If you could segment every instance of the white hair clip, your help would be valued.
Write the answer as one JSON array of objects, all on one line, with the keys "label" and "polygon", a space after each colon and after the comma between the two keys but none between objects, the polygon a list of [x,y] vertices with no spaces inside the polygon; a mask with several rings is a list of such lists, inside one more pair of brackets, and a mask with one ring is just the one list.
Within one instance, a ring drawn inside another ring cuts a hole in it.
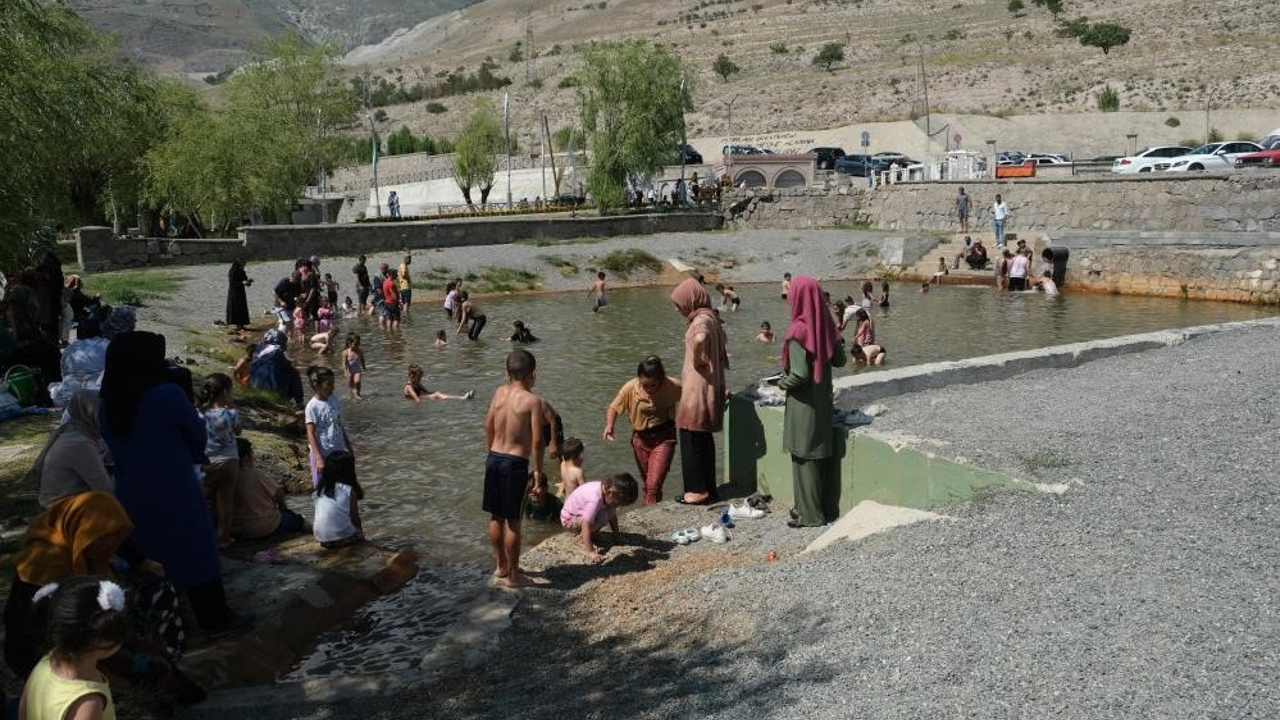
[{"label": "white hair clip", "polygon": [[98,603],[103,611],[110,610],[120,612],[125,611],[125,596],[121,587],[113,582],[104,580],[99,582],[99,592],[97,598]]},{"label": "white hair clip", "polygon": [[32,601],[33,603],[37,603],[53,594],[59,587],[58,583],[52,582],[41,587],[34,595]]}]

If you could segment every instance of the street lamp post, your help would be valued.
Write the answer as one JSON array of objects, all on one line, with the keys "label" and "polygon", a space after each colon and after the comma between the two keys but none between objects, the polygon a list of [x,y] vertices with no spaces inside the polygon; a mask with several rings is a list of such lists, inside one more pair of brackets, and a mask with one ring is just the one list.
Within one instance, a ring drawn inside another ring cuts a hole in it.
[{"label": "street lamp post", "polygon": [[504,135],[506,155],[507,183],[507,207],[509,211],[513,207],[511,181],[511,150],[509,124],[509,93],[504,94],[503,108],[504,124]]},{"label": "street lamp post", "polygon": [[372,114],[368,114],[367,117],[371,131],[372,159],[373,183],[375,202],[375,218],[381,218],[381,210],[380,191],[378,177],[378,168],[379,148],[380,142]]}]

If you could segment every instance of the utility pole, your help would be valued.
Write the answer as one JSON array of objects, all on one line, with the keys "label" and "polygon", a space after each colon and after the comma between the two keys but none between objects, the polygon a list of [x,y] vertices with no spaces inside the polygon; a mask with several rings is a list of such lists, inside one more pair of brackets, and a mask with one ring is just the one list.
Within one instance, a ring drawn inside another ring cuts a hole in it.
[{"label": "utility pole", "polygon": [[503,130],[505,143],[507,176],[507,206],[509,210],[513,206],[512,198],[511,175],[511,150],[509,120],[509,93],[504,93],[503,108]]},{"label": "utility pole", "polygon": [[537,79],[536,58],[536,50],[534,46],[534,35],[532,21],[532,15],[533,9],[531,6],[527,11],[526,19],[525,38],[526,82],[531,84]]},{"label": "utility pole", "polygon": [[732,140],[732,107],[739,95],[734,95],[731,99],[727,101],[726,140],[726,144],[728,152],[726,156],[726,173],[729,177],[731,186],[733,185],[732,162],[733,155]]},{"label": "utility pole", "polygon": [[684,115],[684,97],[686,81],[686,77],[682,75],[679,87],[679,98],[681,105],[681,140],[680,153],[681,161],[680,182],[679,186],[682,192],[681,202],[681,206],[687,208],[687,199],[689,195],[685,177],[687,152],[686,151],[687,142],[686,133],[686,125]]},{"label": "utility pole", "polygon": [[381,203],[378,176],[378,163],[380,140],[377,132],[372,110],[369,89],[369,73],[367,69],[363,73],[364,81],[363,85],[366,117],[371,133],[373,186],[374,194],[375,218],[381,218]]}]

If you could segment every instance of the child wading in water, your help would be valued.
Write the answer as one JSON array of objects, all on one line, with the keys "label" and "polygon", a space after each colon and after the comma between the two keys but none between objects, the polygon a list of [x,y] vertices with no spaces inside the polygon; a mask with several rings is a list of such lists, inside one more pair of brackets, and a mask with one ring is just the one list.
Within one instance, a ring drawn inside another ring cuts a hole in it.
[{"label": "child wading in water", "polygon": [[405,385],[403,390],[405,398],[419,404],[423,400],[464,400],[471,399],[474,395],[474,390],[469,390],[461,395],[451,395],[438,391],[427,389],[422,383],[424,372],[420,365],[411,364],[408,369],[408,381]]},{"label": "child wading in water", "polygon": [[336,451],[325,458],[324,469],[314,495],[314,535],[323,547],[332,549],[351,545],[364,540],[363,529],[358,504],[363,497],[363,491],[356,478],[354,456],[344,451]]},{"label": "child wading in water", "polygon": [[560,480],[556,488],[557,494],[562,498],[568,498],[576,488],[585,483],[583,466],[584,446],[583,442],[574,436],[565,439],[560,449],[560,463],[559,468]]},{"label": "child wading in water", "polygon": [[560,515],[562,527],[578,535],[578,541],[591,563],[601,563],[605,557],[598,552],[592,541],[591,535],[608,524],[612,531],[615,544],[619,541],[619,529],[616,509],[635,502],[638,496],[638,484],[634,477],[626,472],[602,480],[585,483],[576,489],[566,500]]},{"label": "child wading in water", "polygon": [[[486,459],[482,508],[489,513],[488,537],[495,560],[494,576],[509,587],[521,587],[533,584],[533,580],[520,570],[522,505],[529,485],[546,490],[546,479],[543,469],[543,437],[544,401],[532,392],[536,379],[536,360],[530,352],[521,349],[509,353],[506,362],[507,382],[496,390],[485,419]],[[533,472],[529,471],[530,455],[533,461]]]},{"label": "child wading in water", "polygon": [[438,349],[442,349],[448,346],[449,342],[446,330],[438,330],[434,343]]},{"label": "child wading in water", "polygon": [[771,328],[771,324],[767,321],[761,322],[759,334],[755,338],[756,342],[766,343],[766,344],[775,342],[776,338]]},{"label": "child wading in water", "polygon": [[343,368],[348,381],[349,392],[357,400],[362,400],[362,376],[365,366],[364,357],[361,345],[361,338],[358,333],[349,332],[345,342],[345,348],[342,355]]},{"label": "child wading in water", "polygon": [[609,304],[606,295],[606,275],[603,271],[597,272],[597,277],[588,293],[589,296],[594,295],[593,313],[599,313]]},{"label": "child wading in water", "polygon": [[327,457],[338,450],[351,452],[351,445],[340,418],[341,403],[334,393],[335,377],[333,371],[326,367],[310,366],[307,373],[314,395],[306,404],[304,413],[309,447],[313,486],[318,486]]},{"label": "child wading in water", "polygon": [[107,680],[98,668],[98,664],[116,653],[131,630],[133,622],[125,612],[125,594],[116,583],[87,576],[76,576],[60,584],[48,584],[36,593],[34,603],[47,602],[47,638],[51,651],[36,666],[27,679],[18,707],[18,717],[28,720],[114,720],[115,707]]},{"label": "child wading in water", "polygon": [[205,466],[202,481],[204,499],[212,514],[220,548],[228,548],[234,541],[230,533],[239,474],[240,461],[236,436],[241,431],[241,421],[232,398],[232,381],[226,374],[214,373],[207,378],[197,395],[197,402],[205,422],[207,439],[205,451],[210,463]]}]

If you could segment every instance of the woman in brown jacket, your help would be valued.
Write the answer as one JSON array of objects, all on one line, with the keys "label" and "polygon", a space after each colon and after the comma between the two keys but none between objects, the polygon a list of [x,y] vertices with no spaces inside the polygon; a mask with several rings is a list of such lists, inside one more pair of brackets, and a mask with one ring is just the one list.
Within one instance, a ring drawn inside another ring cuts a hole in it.
[{"label": "woman in brown jacket", "polygon": [[688,321],[685,337],[685,350],[681,379],[682,391],[676,419],[685,491],[676,501],[683,504],[704,505],[718,500],[716,485],[714,433],[722,429],[725,401],[725,372],[728,367],[725,332],[713,311],[710,296],[698,280],[690,278],[677,287],[670,297],[677,309]]}]

